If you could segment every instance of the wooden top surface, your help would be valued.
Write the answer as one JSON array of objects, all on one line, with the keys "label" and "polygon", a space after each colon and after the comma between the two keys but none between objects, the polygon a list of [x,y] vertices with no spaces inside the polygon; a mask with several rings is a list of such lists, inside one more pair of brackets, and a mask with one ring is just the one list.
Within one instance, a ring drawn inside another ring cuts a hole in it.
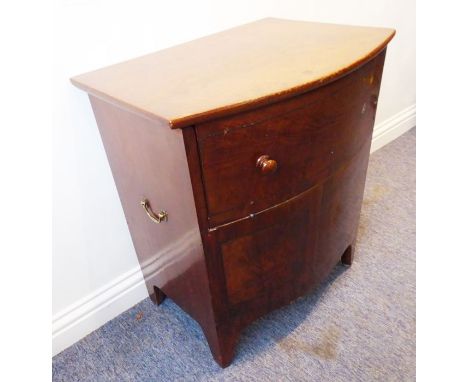
[{"label": "wooden top surface", "polygon": [[348,26],[268,18],[247,24],[138,58],[71,78],[73,84],[91,94],[122,107],[143,114],[149,118],[166,121],[174,128],[183,127],[232,113],[277,101],[314,88],[345,74],[371,59],[385,47],[395,34],[394,29]]}]

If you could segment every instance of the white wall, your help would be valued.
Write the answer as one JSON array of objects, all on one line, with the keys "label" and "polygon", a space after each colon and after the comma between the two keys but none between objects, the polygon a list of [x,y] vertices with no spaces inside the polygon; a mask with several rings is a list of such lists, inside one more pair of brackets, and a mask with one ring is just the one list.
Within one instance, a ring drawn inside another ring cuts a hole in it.
[{"label": "white wall", "polygon": [[374,150],[415,124],[415,5],[413,1],[395,0],[333,0],[245,1],[225,2],[213,0],[186,1],[122,0],[63,0],[55,5],[54,69],[53,78],[54,103],[53,152],[54,156],[53,211],[54,225],[53,252],[53,345],[55,354],[147,296],[129,233],[89,102],[85,93],[73,87],[68,80],[71,76],[151,52],[267,16],[304,20],[361,25],[393,27],[398,31],[388,50],[377,117]]}]

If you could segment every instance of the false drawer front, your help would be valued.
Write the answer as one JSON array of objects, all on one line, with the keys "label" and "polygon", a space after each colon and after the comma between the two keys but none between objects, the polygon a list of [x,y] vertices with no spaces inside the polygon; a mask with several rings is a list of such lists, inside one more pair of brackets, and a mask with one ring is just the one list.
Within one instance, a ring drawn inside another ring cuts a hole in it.
[{"label": "false drawer front", "polygon": [[280,205],[239,221],[218,228],[211,231],[215,244],[216,258],[221,259],[225,283],[225,303],[236,311],[243,306],[257,305],[284,304],[301,295],[313,283],[314,273],[311,267],[315,253],[318,232],[317,227],[322,190],[320,186],[303,193]]},{"label": "false drawer front", "polygon": [[208,210],[209,227],[215,227],[256,213],[285,201],[324,181],[341,164],[353,156],[372,134],[381,74],[381,61],[385,57],[381,54],[358,70],[332,83],[300,96],[254,110],[196,126],[197,136]]}]

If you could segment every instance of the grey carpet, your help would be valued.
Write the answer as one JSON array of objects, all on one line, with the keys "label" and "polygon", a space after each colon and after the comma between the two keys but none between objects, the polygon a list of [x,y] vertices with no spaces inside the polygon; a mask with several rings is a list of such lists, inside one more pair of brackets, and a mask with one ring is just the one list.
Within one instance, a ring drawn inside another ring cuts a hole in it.
[{"label": "grey carpet", "polygon": [[202,332],[194,322],[169,299],[159,308],[146,299],[53,358],[53,381],[347,381],[415,381],[415,147],[416,133],[414,129],[371,155],[354,265],[348,269],[338,266],[321,288],[290,305],[268,315],[245,330],[238,346],[233,364],[225,369],[219,368],[213,361]]}]

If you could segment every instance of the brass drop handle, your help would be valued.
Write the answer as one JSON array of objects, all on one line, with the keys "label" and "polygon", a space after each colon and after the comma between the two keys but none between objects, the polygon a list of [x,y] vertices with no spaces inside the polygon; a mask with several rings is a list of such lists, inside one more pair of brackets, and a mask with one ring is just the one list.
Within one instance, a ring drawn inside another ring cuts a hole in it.
[{"label": "brass drop handle", "polygon": [[166,211],[161,211],[156,214],[152,211],[148,201],[147,199],[143,199],[140,203],[143,207],[147,215],[152,221],[156,223],[160,223],[164,221],[168,221],[168,215]]},{"label": "brass drop handle", "polygon": [[270,174],[274,173],[277,169],[277,164],[276,160],[270,159],[271,158],[267,155],[261,155],[257,160],[257,165],[261,170],[262,174]]}]

